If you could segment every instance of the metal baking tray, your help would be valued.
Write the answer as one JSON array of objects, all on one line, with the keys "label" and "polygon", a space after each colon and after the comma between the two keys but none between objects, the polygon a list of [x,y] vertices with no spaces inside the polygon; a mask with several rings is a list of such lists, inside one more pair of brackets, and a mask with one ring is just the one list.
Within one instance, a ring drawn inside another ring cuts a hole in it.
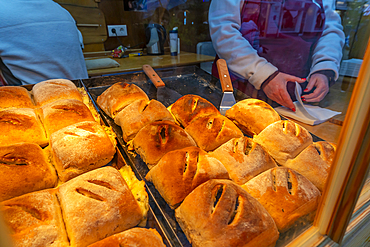
[{"label": "metal baking tray", "polygon": [[[155,87],[143,71],[137,71],[128,73],[84,79],[82,82],[106,125],[111,126],[117,136],[118,144],[117,146],[127,165],[130,165],[138,178],[145,181],[147,190],[149,195],[150,206],[162,230],[165,234],[170,246],[175,246],[186,247],[191,246],[184,233],[176,221],[174,211],[168,205],[151,182],[146,181],[145,177],[149,170],[147,166],[139,156],[127,149],[127,145],[122,136],[122,131],[120,127],[113,122],[115,121],[102,111],[96,103],[97,97],[103,93],[110,86],[118,82],[123,82],[135,84],[144,90],[150,99],[156,99],[157,92]],[[196,66],[186,66],[182,67],[177,67],[161,69],[154,69],[162,80],[163,80],[167,87],[176,91],[182,95],[191,94],[196,94],[208,100],[218,108],[221,102],[222,96],[221,84],[218,79]],[[281,234],[276,246],[283,246],[309,227],[311,223],[307,223],[304,219],[296,223],[296,227],[291,231]],[[249,97],[238,90],[234,90],[236,101],[240,101]],[[312,134],[314,142],[323,140]],[[282,115],[281,119],[286,119]]]}]

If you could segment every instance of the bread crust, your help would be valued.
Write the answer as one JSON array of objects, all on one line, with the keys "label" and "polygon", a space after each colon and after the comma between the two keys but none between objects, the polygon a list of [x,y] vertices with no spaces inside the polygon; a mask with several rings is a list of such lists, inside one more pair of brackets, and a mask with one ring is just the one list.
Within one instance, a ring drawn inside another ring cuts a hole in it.
[{"label": "bread crust", "polygon": [[318,206],[321,195],[320,191],[305,177],[291,169],[284,167],[277,167],[264,172],[256,177],[252,179],[242,186],[245,190],[262,204],[273,218],[280,233],[282,233],[286,231],[300,218],[311,213],[315,212]]},{"label": "bread crust", "polygon": [[18,86],[4,86],[0,87],[0,111],[1,109],[14,108],[35,108],[35,106],[31,98],[31,94],[30,93],[26,88]]},{"label": "bread crust", "polygon": [[84,173],[103,166],[109,163],[115,154],[115,148],[104,130],[99,124],[94,121],[86,121],[68,126],[53,133],[50,138],[50,143],[55,159],[55,165],[59,178],[62,182],[66,182],[72,178]]},{"label": "bread crust", "polygon": [[220,114],[216,115],[210,115],[196,119],[189,125],[185,129],[193,138],[199,147],[208,152],[214,150],[226,142],[233,138],[242,137],[243,135],[242,131],[230,120]]},{"label": "bread crust", "polygon": [[211,179],[230,179],[227,171],[221,162],[210,156],[204,151],[197,147],[187,147],[185,148],[176,150],[169,152],[163,156],[156,166],[150,170],[146,176],[146,179],[152,182],[165,200],[172,209],[176,208],[191,191],[201,184]]},{"label": "bread crust", "polygon": [[251,196],[237,184],[230,180],[216,179],[212,179],[199,186],[188,195],[180,206],[175,211],[176,218],[189,240],[194,247],[203,246],[221,247],[230,246],[274,246],[279,236],[275,223],[271,217],[258,201]]},{"label": "bread crust", "polygon": [[197,95],[187,94],[182,97],[170,106],[168,108],[171,113],[179,124],[185,128],[194,120],[200,117],[216,114],[220,114],[217,108],[211,103],[205,99]]},{"label": "bread crust", "polygon": [[76,123],[84,121],[95,121],[93,116],[89,109],[85,104],[78,100],[72,99],[65,99],[56,101],[43,105],[40,109],[40,115],[44,126],[47,132],[48,137],[49,136],[56,131],[63,128]]},{"label": "bread crust", "polygon": [[59,186],[57,194],[62,209],[64,221],[71,245],[77,247],[86,246],[112,235],[136,226],[140,222],[142,215],[140,208],[131,192],[118,170],[110,166],[97,169],[81,175]]},{"label": "bread crust", "polygon": [[174,123],[170,121],[158,121],[147,125],[140,130],[132,141],[133,147],[138,155],[139,154],[143,161],[148,165],[149,169],[155,166],[162,157],[167,153],[174,150],[183,148],[191,146],[196,146],[196,144],[192,137],[182,128]]},{"label": "bread crust", "polygon": [[19,143],[6,146],[0,146],[0,201],[7,200],[31,192],[54,187],[57,183],[58,180],[55,169],[48,159],[47,153],[36,144],[32,143]]},{"label": "bread crust", "polygon": [[123,246],[128,247],[147,247],[151,246],[160,247],[164,247],[166,246],[163,242],[162,238],[159,233],[155,229],[151,229],[135,227],[131,229],[118,233],[88,246],[89,247],[119,247]]},{"label": "bread crust", "polygon": [[336,145],[332,143],[325,141],[318,141],[320,142],[315,142],[306,148],[298,155],[294,159],[290,159],[283,165],[298,172],[310,180],[321,192],[324,190],[330,170],[335,155],[336,149]]},{"label": "bread crust", "polygon": [[282,120],[273,123],[268,126],[261,132],[257,135],[253,137],[253,140],[263,146],[268,153],[273,157],[278,164],[284,165],[287,160],[295,157],[308,146],[313,143],[312,137],[310,133],[303,127],[289,120]]},{"label": "bread crust", "polygon": [[30,193],[1,202],[0,205],[5,223],[9,226],[14,245],[18,247],[40,246],[61,247],[65,247],[69,246],[68,238],[65,229],[58,201],[53,188]]},{"label": "bread crust", "polygon": [[171,114],[164,105],[160,102],[156,100],[152,100],[148,101],[144,99],[140,99],[133,102],[118,113],[115,118],[115,123],[121,127],[122,131],[122,136],[125,142],[132,140],[139,131],[142,128],[148,124],[157,121],[170,121],[175,122],[175,121]]},{"label": "bread crust", "polygon": [[38,107],[51,102],[62,99],[74,99],[82,101],[82,97],[78,90],[77,86],[73,82],[69,80],[63,79],[53,79],[49,80],[43,81],[34,85],[32,89],[33,100]]},{"label": "bread crust", "polygon": [[149,100],[147,95],[141,88],[136,85],[123,82],[119,82],[114,84],[107,89],[97,98],[97,102],[100,108],[109,116],[114,119],[117,113],[136,100],[140,99]]},{"label": "bread crust", "polygon": [[255,142],[250,138],[245,136],[238,138],[234,138],[223,144],[218,148],[209,154],[219,160],[220,160],[227,170],[229,174],[231,179],[238,184],[241,185],[245,183],[254,177],[263,172],[269,169],[273,168],[277,166],[275,162],[270,155],[266,152],[262,146]]},{"label": "bread crust", "polygon": [[3,134],[0,139],[0,146],[8,145],[23,142],[28,142],[35,143],[43,147],[48,145],[48,139],[44,128],[35,110],[31,108],[13,108],[0,111],[0,128]]},{"label": "bread crust", "polygon": [[269,125],[274,122],[281,120],[279,115],[270,105],[263,101],[258,99],[249,98],[239,101],[235,104],[228,110],[226,112],[225,116],[234,122],[243,132],[245,134],[251,137],[258,134]]}]

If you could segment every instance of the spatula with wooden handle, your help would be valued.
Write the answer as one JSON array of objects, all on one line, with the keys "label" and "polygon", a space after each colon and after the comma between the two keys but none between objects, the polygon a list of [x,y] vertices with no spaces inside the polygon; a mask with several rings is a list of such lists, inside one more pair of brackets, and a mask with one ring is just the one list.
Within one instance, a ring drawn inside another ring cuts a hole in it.
[{"label": "spatula with wooden handle", "polygon": [[223,59],[218,59],[216,63],[220,80],[223,93],[223,95],[220,106],[219,110],[222,115],[225,115],[227,110],[231,108],[236,102],[233,92],[233,88],[232,84],[228,70],[226,61]]},{"label": "spatula with wooden handle", "polygon": [[150,65],[143,65],[142,67],[144,72],[149,78],[155,86],[157,89],[157,100],[159,101],[167,107],[169,106],[183,96],[176,92],[176,91],[166,87],[165,83],[162,80]]}]

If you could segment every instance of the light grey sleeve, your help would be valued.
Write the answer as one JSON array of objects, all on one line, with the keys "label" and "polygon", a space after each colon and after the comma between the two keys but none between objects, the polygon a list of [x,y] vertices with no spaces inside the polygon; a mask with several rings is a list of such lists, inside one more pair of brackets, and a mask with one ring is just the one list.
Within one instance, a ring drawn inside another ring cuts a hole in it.
[{"label": "light grey sleeve", "polygon": [[213,45],[219,57],[225,59],[230,70],[241,77],[249,80],[249,81],[256,89],[260,89],[261,84],[272,74],[278,69],[265,59],[259,56],[255,50],[246,39],[244,39],[239,31],[241,26],[241,9],[244,3],[244,0],[212,0],[209,11],[209,23],[210,33]]}]

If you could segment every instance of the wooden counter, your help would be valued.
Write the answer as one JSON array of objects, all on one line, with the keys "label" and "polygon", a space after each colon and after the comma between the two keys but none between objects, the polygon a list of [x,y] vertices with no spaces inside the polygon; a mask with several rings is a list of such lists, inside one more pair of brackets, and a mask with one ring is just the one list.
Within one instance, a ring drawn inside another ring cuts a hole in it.
[{"label": "wooden counter", "polygon": [[[176,56],[171,56],[170,54],[158,55],[159,56],[147,55],[134,57],[118,58],[112,58],[116,61],[121,65],[118,67],[102,69],[88,70],[89,77],[99,76],[138,71],[142,70],[142,66],[145,64],[151,65],[154,69],[158,68],[162,68],[179,66],[194,65],[198,65],[203,62],[209,62],[214,60],[213,56],[199,54],[180,51],[182,52]],[[107,55],[103,57],[87,58],[86,59],[108,58],[109,56]]]}]

